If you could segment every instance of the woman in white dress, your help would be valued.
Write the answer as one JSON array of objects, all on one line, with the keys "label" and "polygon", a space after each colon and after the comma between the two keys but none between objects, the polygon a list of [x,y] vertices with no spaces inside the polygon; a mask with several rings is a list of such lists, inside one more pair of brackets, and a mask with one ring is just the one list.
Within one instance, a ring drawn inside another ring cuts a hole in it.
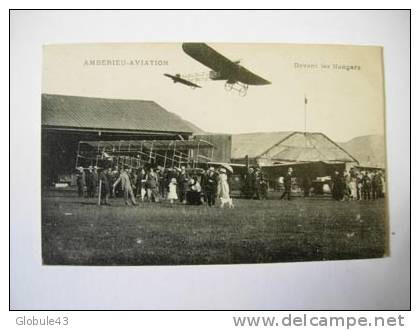
[{"label": "woman in white dress", "polygon": [[176,178],[172,178],[170,183],[169,186],[169,192],[167,197],[170,201],[171,205],[172,204],[178,199],[177,192],[177,182]]},{"label": "woman in white dress", "polygon": [[229,207],[233,207],[232,201],[230,197],[230,192],[229,188],[228,179],[225,168],[221,168],[219,171],[218,190],[218,196],[221,202],[221,207],[223,207],[226,203]]},{"label": "woman in white dress", "polygon": [[350,196],[352,200],[356,200],[357,198],[357,186],[356,177],[351,177],[349,185],[350,190],[351,194],[351,196]]}]

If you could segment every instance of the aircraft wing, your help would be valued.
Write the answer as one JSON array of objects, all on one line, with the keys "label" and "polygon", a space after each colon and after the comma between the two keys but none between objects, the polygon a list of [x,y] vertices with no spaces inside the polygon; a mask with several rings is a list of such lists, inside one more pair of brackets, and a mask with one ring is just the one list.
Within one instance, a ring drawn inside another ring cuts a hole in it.
[{"label": "aircraft wing", "polygon": [[164,77],[165,76],[172,79],[174,81],[179,78],[175,76],[170,74],[164,73]]},{"label": "aircraft wing", "polygon": [[202,87],[188,80],[184,79],[177,75],[174,76],[166,73],[164,73],[164,77],[165,76],[172,79],[175,83],[176,82],[192,87],[196,88],[200,88]]},{"label": "aircraft wing", "polygon": [[255,74],[238,64],[233,62],[206,44],[204,43],[183,43],[182,47],[185,53],[204,65],[217,72],[220,72],[224,76],[228,77],[227,80],[238,81],[248,85],[266,85],[271,83],[263,78]]}]

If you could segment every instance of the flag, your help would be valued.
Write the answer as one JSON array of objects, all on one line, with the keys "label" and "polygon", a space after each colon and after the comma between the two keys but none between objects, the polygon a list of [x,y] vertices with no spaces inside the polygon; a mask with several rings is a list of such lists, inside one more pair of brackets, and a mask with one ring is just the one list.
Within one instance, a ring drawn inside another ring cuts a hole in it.
[{"label": "flag", "polygon": [[304,103],[307,104],[308,104],[308,100],[306,96],[304,98]]}]

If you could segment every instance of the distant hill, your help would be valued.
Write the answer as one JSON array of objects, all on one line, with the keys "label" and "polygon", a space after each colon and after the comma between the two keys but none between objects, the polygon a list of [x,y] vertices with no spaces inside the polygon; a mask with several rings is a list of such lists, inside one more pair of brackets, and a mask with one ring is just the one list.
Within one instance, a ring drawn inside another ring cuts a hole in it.
[{"label": "distant hill", "polygon": [[368,135],[354,138],[348,141],[343,143],[338,144],[343,148],[359,161],[361,165],[368,166],[386,167],[385,145],[385,141],[384,136],[380,135]]}]

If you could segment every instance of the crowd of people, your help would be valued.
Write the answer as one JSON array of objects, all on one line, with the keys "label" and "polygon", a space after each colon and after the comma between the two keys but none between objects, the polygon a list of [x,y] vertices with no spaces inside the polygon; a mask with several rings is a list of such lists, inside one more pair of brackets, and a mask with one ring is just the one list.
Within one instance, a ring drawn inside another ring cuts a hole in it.
[{"label": "crowd of people", "polygon": [[372,170],[358,171],[354,169],[345,172],[335,171],[335,172],[332,178],[332,197],[336,200],[373,200],[384,197],[385,191],[385,180],[383,172],[379,170]]},{"label": "crowd of people", "polygon": [[243,188],[243,192],[244,196],[250,199],[266,199],[268,191],[268,181],[262,171],[260,167],[249,167],[247,173],[244,178]]},{"label": "crowd of people", "polygon": [[[384,173],[380,170],[366,170],[360,171],[353,167],[350,171],[334,171],[329,185],[333,200],[373,200],[384,197],[385,193],[385,180]],[[244,177],[244,182],[242,192],[245,197],[255,199],[266,199],[268,190],[268,180],[259,167],[249,167],[247,173]],[[303,197],[309,197],[314,190],[313,179],[308,173],[302,173],[296,176],[292,167],[289,167],[285,175],[280,178],[282,195],[281,193],[280,199],[285,199],[290,200],[292,192],[292,183],[298,186],[303,193]]]},{"label": "crowd of people", "polygon": [[77,179],[78,195],[85,198],[95,197],[96,193],[100,194],[100,205],[110,205],[110,198],[123,197],[126,205],[136,205],[140,202],[154,202],[158,203],[163,200],[168,200],[172,205],[176,202],[192,205],[200,205],[205,203],[209,206],[215,206],[217,198],[224,199],[230,199],[230,194],[227,176],[226,169],[222,167],[217,170],[212,166],[195,174],[187,170],[185,166],[177,168],[165,168],[161,166],[146,168],[142,167],[135,169],[127,167],[109,167],[101,170],[99,176],[97,167],[89,166],[86,170],[82,167],[78,167]]},{"label": "crowd of people", "polygon": [[[159,202],[166,199],[172,204],[178,202],[183,204],[196,205],[206,204],[213,207],[217,200],[226,201],[230,200],[230,188],[226,170],[223,166],[217,169],[211,166],[206,170],[196,170],[192,171],[184,166],[177,168],[165,168],[161,166],[147,168],[143,167],[136,169],[125,167],[110,167],[103,169],[98,173],[97,166],[90,166],[86,169],[79,166],[77,176],[78,197],[92,198],[99,194],[101,205],[110,205],[110,198],[123,197],[126,205],[136,205],[140,202]],[[359,171],[353,168],[349,171],[335,171],[331,178],[330,188],[333,200],[373,200],[384,197],[385,189],[384,174],[381,170]],[[263,200],[267,198],[268,188],[268,180],[259,167],[249,167],[243,177],[242,188],[242,193],[246,198]],[[280,199],[291,200],[292,182],[298,182],[306,198],[314,188],[311,179],[308,175],[296,178],[293,168],[290,167],[281,179],[283,191]]]},{"label": "crowd of people", "polygon": [[97,188],[99,176],[98,178],[98,168],[95,166],[89,166],[86,171],[81,167],[78,168],[77,182],[78,192],[79,197],[94,197]]}]

